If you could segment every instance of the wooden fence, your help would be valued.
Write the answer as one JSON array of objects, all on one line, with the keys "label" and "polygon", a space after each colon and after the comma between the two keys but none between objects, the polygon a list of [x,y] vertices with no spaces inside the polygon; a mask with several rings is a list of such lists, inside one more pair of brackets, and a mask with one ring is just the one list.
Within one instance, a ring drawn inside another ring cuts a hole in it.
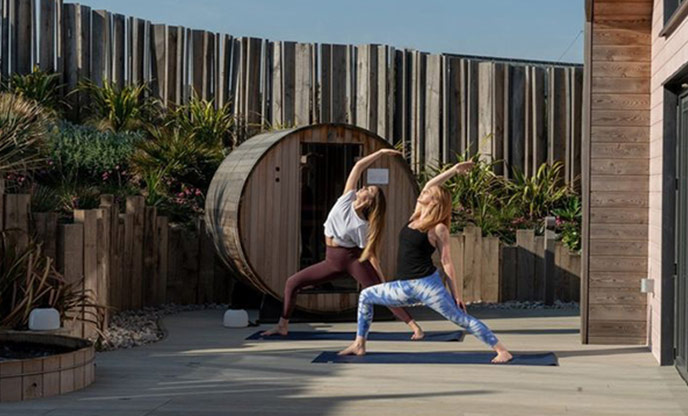
[{"label": "wooden fence", "polygon": [[[396,144],[403,143],[414,168],[454,161],[456,154],[483,154],[487,160],[501,160],[530,174],[543,162],[564,161],[567,181],[580,174],[582,66],[505,60],[428,53],[382,45],[346,45],[290,42],[243,37],[167,25],[56,0],[0,0],[0,73],[4,76],[13,73],[28,73],[35,64],[44,70],[60,73],[65,84],[72,89],[80,80],[90,79],[99,84],[106,79],[118,84],[150,82],[153,94],[168,104],[182,104],[195,92],[201,97],[214,100],[217,105],[229,104],[250,133],[255,125],[305,125],[318,122],[340,122],[358,125],[374,132]],[[86,98],[75,94],[68,97],[77,114]]]},{"label": "wooden fence", "polygon": [[[232,281],[230,273],[216,256],[214,246],[201,221],[196,231],[183,229],[169,223],[166,217],[158,216],[154,207],[145,206],[143,197],[127,197],[125,213],[120,213],[111,196],[102,196],[100,208],[87,210],[75,210],[72,223],[59,223],[57,213],[30,213],[30,196],[22,194],[6,194],[0,200],[0,217],[5,219],[0,229],[17,229],[33,234],[43,245],[44,253],[55,259],[58,270],[63,273],[68,282],[83,281],[83,289],[92,291],[98,304],[108,306],[117,310],[135,309],[167,303],[190,304],[229,301]],[[93,329],[81,324],[73,334],[80,336],[93,334]]]},{"label": "wooden fence", "polygon": [[[505,245],[496,237],[483,237],[479,228],[470,225],[459,234],[452,235],[451,240],[454,265],[457,277],[463,288],[464,301],[502,302],[510,300],[529,301],[543,301],[547,299],[546,284],[551,285],[553,298],[563,301],[578,301],[580,296],[580,255],[572,253],[561,242],[552,240],[548,243],[547,239],[554,236],[536,236],[534,230],[518,230],[516,245]],[[546,255],[548,250],[551,254],[551,259]]]}]

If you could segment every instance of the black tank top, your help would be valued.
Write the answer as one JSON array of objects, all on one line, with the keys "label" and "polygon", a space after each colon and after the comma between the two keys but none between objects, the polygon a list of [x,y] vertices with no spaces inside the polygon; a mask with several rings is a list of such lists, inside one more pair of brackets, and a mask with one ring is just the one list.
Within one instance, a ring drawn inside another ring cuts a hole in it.
[{"label": "black tank top", "polygon": [[436,268],[431,258],[435,248],[429,242],[427,233],[411,228],[407,225],[402,228],[399,237],[399,242],[397,258],[397,275],[398,279],[405,280],[415,279],[429,276],[435,272]]}]

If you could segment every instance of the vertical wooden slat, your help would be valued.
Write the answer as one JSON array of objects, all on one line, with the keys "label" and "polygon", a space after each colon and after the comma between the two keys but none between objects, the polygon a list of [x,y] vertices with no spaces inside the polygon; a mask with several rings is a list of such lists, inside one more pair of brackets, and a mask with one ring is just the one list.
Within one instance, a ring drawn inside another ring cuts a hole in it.
[{"label": "vertical wooden slat", "polygon": [[463,281],[464,300],[470,302],[479,300],[481,295],[482,251],[482,233],[481,229],[472,225],[468,225],[464,230],[464,283]]},{"label": "vertical wooden slat", "polygon": [[443,120],[443,154],[442,161],[445,163],[452,163],[457,161],[462,152],[461,145],[461,102],[460,97],[461,89],[460,85],[461,81],[461,73],[460,60],[456,58],[443,58],[445,63],[443,71],[443,76],[445,80],[443,83],[443,110],[442,114]]},{"label": "vertical wooden slat", "polygon": [[176,272],[181,274],[182,284],[181,302],[184,304],[193,304],[198,303],[198,290],[199,286],[198,261],[199,236],[197,235],[182,235],[180,259],[181,257],[181,269]]},{"label": "vertical wooden slat", "polygon": [[582,106],[582,94],[583,72],[582,68],[569,68],[570,78],[568,100],[569,106],[568,117],[569,145],[567,148],[567,156],[566,160],[568,177],[568,182],[573,184],[575,189],[579,192],[580,188],[581,160],[581,142],[582,136],[581,132]]},{"label": "vertical wooden slat", "polygon": [[357,57],[358,51],[356,46],[351,45],[347,45],[346,62],[346,76],[347,80],[346,85],[346,95],[347,99],[346,103],[347,113],[347,122],[354,125],[357,123],[356,116],[356,110],[357,78]]},{"label": "vertical wooden slat", "polygon": [[[74,210],[74,223],[82,225],[83,241],[83,264],[84,290],[86,294],[97,300],[99,299],[98,288],[98,252],[97,248],[98,232],[98,210]],[[90,338],[96,335],[96,331],[92,324],[88,323],[84,323],[84,336]],[[91,320],[97,319],[95,315],[98,312],[93,308],[85,308],[83,312],[86,319]]]},{"label": "vertical wooden slat", "polygon": [[16,38],[14,44],[16,51],[14,57],[16,61],[15,71],[21,74],[26,74],[31,72],[32,68],[33,37],[35,20],[33,10],[34,0],[16,0],[16,15],[15,19],[16,29]]},{"label": "vertical wooden slat", "polygon": [[504,152],[504,157],[508,165],[508,169],[504,172],[506,176],[510,176],[509,174],[512,169],[517,169],[523,173],[524,167],[525,111],[525,69],[521,66],[510,65],[506,67],[505,74],[505,119],[507,126],[505,129]]},{"label": "vertical wooden slat", "polygon": [[205,91],[206,100],[212,101],[216,104],[215,100],[214,79],[214,70],[216,58],[215,53],[215,38],[214,34],[210,32],[206,32],[204,47],[204,56],[205,60],[204,65],[204,70],[203,87]]},{"label": "vertical wooden slat", "polygon": [[[40,0],[40,20],[39,27],[40,31],[39,48],[39,66],[42,71],[50,72],[56,69],[55,63],[56,51],[55,47],[56,21],[56,0]],[[0,48],[4,43],[4,39],[0,43]],[[3,33],[4,36],[4,28]]]},{"label": "vertical wooden slat", "polygon": [[395,146],[401,143],[405,143],[406,131],[406,124],[407,116],[405,103],[407,99],[405,57],[405,51],[399,50],[395,50],[394,55],[394,88],[395,92],[393,114],[394,112],[393,125],[393,142]]},{"label": "vertical wooden slat", "polygon": [[531,154],[532,158],[530,162],[531,168],[529,174],[533,175],[541,165],[547,161],[547,144],[546,119],[547,115],[545,105],[545,68],[535,67],[532,70],[531,76],[530,92],[532,101],[531,110],[532,146]]},{"label": "vertical wooden slat", "polygon": [[[504,107],[503,102],[504,86],[503,65],[489,62],[480,62],[478,66],[479,79],[478,114],[478,128],[479,150],[482,160],[491,163],[502,159],[503,153],[504,119]],[[495,168],[497,173],[501,173],[502,167],[500,163]]]},{"label": "vertical wooden slat", "polygon": [[[79,80],[80,52],[79,48],[80,16],[80,6],[73,4],[63,4],[63,11],[62,46],[64,53],[64,79],[66,91],[73,91],[76,87]],[[79,107],[78,94],[72,94],[67,96],[67,100],[71,108],[70,113],[73,117],[77,117]]]},{"label": "vertical wooden slat", "polygon": [[377,122],[375,132],[380,136],[391,142],[391,122],[390,117],[392,113],[390,105],[393,93],[390,84],[390,68],[389,63],[391,48],[385,45],[378,47],[377,54],[376,82],[377,94],[376,103],[377,101],[376,116]]},{"label": "vertical wooden slat", "polygon": [[[42,244],[42,251],[45,256],[50,257],[54,260],[57,258],[57,239],[58,217],[58,213],[32,213],[33,219],[35,237],[37,242]],[[0,208],[0,216],[3,210]],[[2,199],[2,195],[0,193],[0,200]]]},{"label": "vertical wooden slat", "polygon": [[207,42],[207,32],[200,30],[192,30],[190,43],[192,52],[191,53],[192,58],[191,59],[192,87],[193,93],[202,99],[207,99],[207,92],[205,88],[205,84],[206,70],[205,66],[206,62],[205,51],[205,45]]},{"label": "vertical wooden slat", "polygon": [[125,27],[125,16],[121,14],[113,14],[113,31],[112,46],[113,50],[112,55],[113,59],[112,60],[112,80],[120,88],[125,84],[125,70],[126,66],[125,47],[126,38]]},{"label": "vertical wooden slat", "polygon": [[295,47],[295,72],[294,109],[294,124],[301,126],[308,125],[311,121],[311,93],[313,78],[312,70],[313,48],[313,44],[297,43]]},{"label": "vertical wooden slat", "polygon": [[154,283],[158,286],[155,291],[156,296],[155,300],[155,304],[159,305],[165,303],[167,299],[168,269],[169,226],[167,217],[156,217],[156,238],[158,246],[157,247],[157,274],[158,280]]},{"label": "vertical wooden slat", "polygon": [[31,197],[29,194],[6,194],[4,197],[4,229],[8,236],[10,242],[16,246],[18,250],[22,250],[27,247],[28,243],[29,224]]},{"label": "vertical wooden slat", "polygon": [[94,10],[92,13],[92,35],[91,80],[98,85],[102,85],[105,80],[111,80],[111,70],[112,66],[110,61],[111,53],[110,44],[111,46],[110,31],[110,13],[104,10]]},{"label": "vertical wooden slat", "polygon": [[127,202],[126,213],[120,215],[123,221],[120,227],[121,235],[121,254],[119,266],[121,275],[122,276],[120,293],[121,297],[120,303],[123,310],[133,309],[133,301],[135,296],[133,292],[136,290],[136,282],[133,276],[134,258],[134,214],[130,213],[129,206]]},{"label": "vertical wooden slat", "polygon": [[165,291],[166,295],[166,303],[176,303],[178,304],[183,302],[182,298],[184,289],[182,275],[183,277],[182,246],[182,231],[177,227],[168,226],[168,243],[167,247],[168,251],[166,256],[168,261],[168,265],[167,269],[168,273],[167,283]]},{"label": "vertical wooden slat", "polygon": [[273,69],[272,70],[272,83],[273,87],[271,93],[272,95],[271,99],[272,103],[271,110],[271,121],[272,125],[277,126],[284,124],[284,56],[284,42],[275,42],[272,51],[273,55],[272,60]]},{"label": "vertical wooden slat", "polygon": [[147,22],[145,20],[134,17],[130,17],[128,30],[129,36],[128,60],[129,74],[129,79],[132,84],[137,85],[145,82],[145,58],[146,52],[145,43]]},{"label": "vertical wooden slat", "polygon": [[[111,255],[112,249],[111,245],[112,239],[112,213],[111,206],[103,205],[101,200],[100,208],[97,211],[97,262],[97,301],[99,305],[108,306],[110,297],[109,288],[109,282],[113,277],[111,274]],[[106,315],[106,326],[107,324],[107,311],[105,311]]]},{"label": "vertical wooden slat", "polygon": [[344,45],[331,45],[330,62],[330,92],[329,96],[330,100],[330,121],[334,123],[347,123],[346,95],[347,75],[347,69],[346,65],[347,59],[347,47]]},{"label": "vertical wooden slat", "polygon": [[213,301],[214,281],[214,271],[215,249],[212,239],[207,231],[204,220],[200,220],[198,232],[199,233],[198,272],[198,303],[208,303]]},{"label": "vertical wooden slat", "polygon": [[517,260],[518,264],[517,268],[516,287],[516,299],[521,301],[526,300],[532,300],[534,295],[535,253],[535,236],[533,230],[517,230],[516,235],[518,251],[517,254]]},{"label": "vertical wooden slat", "polygon": [[247,41],[246,67],[244,85],[245,90],[243,95],[244,99],[244,111],[243,115],[246,121],[248,137],[252,136],[259,131],[259,126],[261,119],[260,82],[260,75],[262,52],[262,40],[258,38],[249,38]]},{"label": "vertical wooden slat", "polygon": [[479,104],[478,100],[479,84],[478,62],[474,60],[465,60],[462,83],[465,89],[463,101],[464,105],[464,118],[462,124],[464,127],[464,150],[470,156],[475,155],[478,151],[479,140],[478,131],[478,112]]},{"label": "vertical wooden slat", "polygon": [[131,307],[138,310],[143,305],[142,301],[143,293],[143,255],[144,233],[145,201],[142,196],[135,196],[133,197],[127,197],[126,204],[126,219],[132,222],[131,229],[131,275]]},{"label": "vertical wooden slat", "polygon": [[412,51],[411,56],[411,72],[410,103],[411,107],[410,116],[410,135],[409,140],[411,153],[410,157],[412,169],[417,172],[423,167],[425,159],[424,157],[425,145],[425,95],[426,71],[426,62],[427,54],[416,51]]},{"label": "vertical wooden slat", "polygon": [[499,302],[499,293],[501,284],[500,279],[500,242],[498,237],[491,236],[482,239],[482,254],[480,298],[483,302]]},{"label": "vertical wooden slat", "polygon": [[2,0],[2,11],[0,31],[0,74],[3,78],[8,76],[11,71],[9,67],[10,63],[11,47],[11,37],[14,36],[11,29],[13,20],[14,19],[13,14],[10,9],[14,2],[10,0]]},{"label": "vertical wooden slat", "polygon": [[151,76],[152,80],[151,91],[154,96],[162,100],[163,105],[167,105],[168,94],[167,90],[168,86],[168,70],[167,43],[168,37],[166,25],[158,24],[152,24],[150,30],[151,64]]},{"label": "vertical wooden slat", "polygon": [[545,261],[545,244],[546,242],[544,236],[535,236],[534,243],[534,263],[533,286],[533,295],[532,300],[544,300],[545,281],[547,277],[545,273],[546,269]]},{"label": "vertical wooden slat", "polygon": [[[452,262],[454,267],[457,287],[463,289],[465,286],[464,280],[465,266],[465,237],[463,233],[459,233],[451,235],[450,240],[450,250],[452,254]],[[465,295],[467,294],[463,293],[464,301],[466,301]]]},{"label": "vertical wooden slat", "polygon": [[143,237],[143,244],[141,248],[143,250],[142,293],[142,306],[152,306],[156,304],[159,275],[157,259],[158,251],[157,228],[157,211],[156,207],[146,206],[144,210]]},{"label": "vertical wooden slat", "polygon": [[[60,224],[58,232],[58,256],[57,263],[58,269],[63,275],[67,283],[73,283],[78,282],[78,290],[83,290],[84,244],[84,233],[83,224],[74,223],[76,224]],[[83,336],[83,325],[79,322],[73,326],[73,335],[78,336]],[[82,316],[82,312],[78,312],[78,316]]]},{"label": "vertical wooden slat", "polygon": [[507,301],[516,299],[517,276],[518,274],[517,270],[518,250],[517,246],[510,246],[502,245],[500,252],[500,301]]},{"label": "vertical wooden slat", "polygon": [[332,72],[333,68],[332,63],[332,51],[333,45],[329,44],[321,44],[321,55],[320,90],[320,98],[319,102],[320,106],[320,120],[323,122],[330,122],[331,118],[332,110],[331,106],[332,100],[331,96],[332,92]]},{"label": "vertical wooden slat", "polygon": [[549,68],[549,79],[547,99],[548,115],[548,163],[552,164],[557,161],[565,161],[566,137],[566,101],[565,72],[565,68]]},{"label": "vertical wooden slat", "polygon": [[428,55],[427,59],[425,99],[425,167],[438,167],[442,157],[442,135],[441,122],[442,102],[441,97],[442,81],[442,61],[440,55]]},{"label": "vertical wooden slat", "polygon": [[263,51],[261,55],[261,92],[260,96],[261,100],[260,119],[261,126],[268,127],[270,120],[271,103],[270,98],[272,94],[272,62],[271,62],[273,54],[272,50],[273,46],[273,42],[265,41],[263,44]]}]

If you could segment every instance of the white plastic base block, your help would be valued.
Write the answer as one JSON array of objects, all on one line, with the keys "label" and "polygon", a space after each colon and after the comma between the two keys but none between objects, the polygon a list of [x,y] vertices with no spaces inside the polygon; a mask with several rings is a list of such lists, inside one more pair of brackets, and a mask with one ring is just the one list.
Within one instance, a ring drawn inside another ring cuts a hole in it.
[{"label": "white plastic base block", "polygon": [[53,308],[37,308],[30,312],[28,325],[30,330],[55,330],[60,328],[60,316],[58,311]]},{"label": "white plastic base block", "polygon": [[249,323],[248,319],[248,315],[246,311],[242,309],[230,309],[225,312],[223,320],[223,326],[231,328],[242,328],[247,327]]}]

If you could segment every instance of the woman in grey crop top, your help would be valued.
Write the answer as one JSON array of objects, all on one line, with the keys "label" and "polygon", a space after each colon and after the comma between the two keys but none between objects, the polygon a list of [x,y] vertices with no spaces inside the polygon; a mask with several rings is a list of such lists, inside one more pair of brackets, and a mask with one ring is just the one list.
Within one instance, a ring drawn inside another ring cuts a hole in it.
[{"label": "woman in grey crop top", "polygon": [[[284,300],[282,316],[275,327],[262,333],[263,336],[278,335],[287,335],[289,320],[294,308],[296,296],[301,288],[321,284],[334,279],[344,273],[350,274],[365,288],[378,284],[384,281],[378,256],[378,251],[385,224],[386,199],[382,190],[376,186],[367,186],[356,190],[356,186],[363,172],[376,160],[383,156],[396,156],[401,154],[393,149],[383,149],[360,159],[355,165],[349,175],[342,195],[333,206],[324,225],[324,232],[326,244],[326,260],[303,269],[287,279],[284,291]],[[404,308],[389,308],[397,318],[407,323],[413,331],[412,339],[422,339],[425,334]]]}]

